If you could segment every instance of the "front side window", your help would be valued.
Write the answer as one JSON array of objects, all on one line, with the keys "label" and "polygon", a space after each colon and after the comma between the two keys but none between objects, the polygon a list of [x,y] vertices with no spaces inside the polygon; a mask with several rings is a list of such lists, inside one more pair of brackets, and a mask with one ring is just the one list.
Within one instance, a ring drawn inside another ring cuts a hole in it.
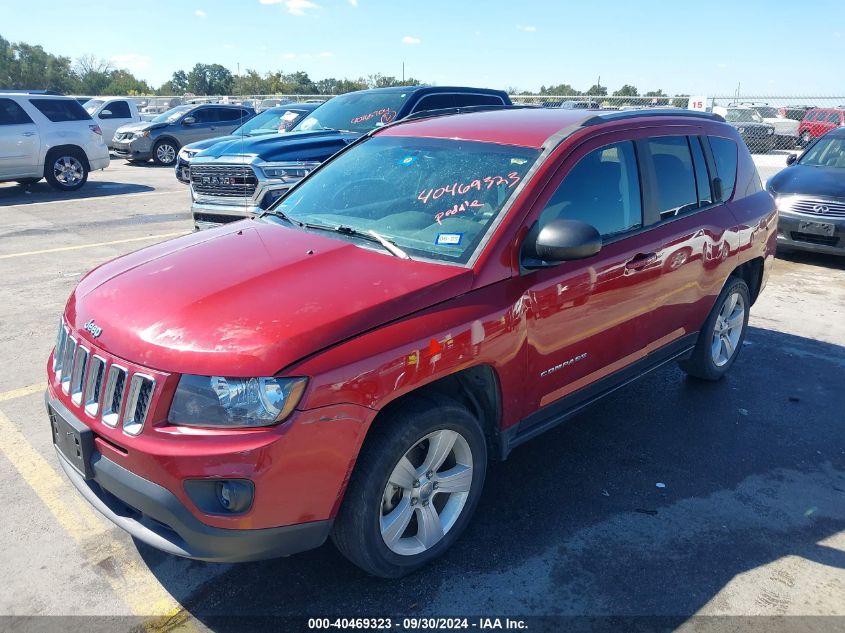
[{"label": "front side window", "polygon": [[732,197],[735,185],[738,159],[737,155],[738,149],[736,143],[730,139],[719,137],[709,137],[709,140],[718,177],[721,182],[721,186],[722,196],[720,202],[727,201]]},{"label": "front side window", "polygon": [[834,123],[838,125],[839,124],[840,116],[838,112],[835,112],[830,114],[827,118],[827,122]]},{"label": "front side window", "polygon": [[396,119],[401,109],[410,96],[408,92],[395,91],[385,92],[373,91],[375,92],[355,92],[335,97],[319,107],[295,127],[293,131],[303,131],[329,129],[345,130],[363,133],[387,124]]},{"label": "front side window", "polygon": [[219,108],[206,107],[208,108],[200,108],[190,113],[190,116],[194,118],[196,123],[211,123],[219,121],[218,114]]},{"label": "front side window", "polygon": [[111,112],[111,114],[108,118],[114,119],[131,118],[131,112],[128,103],[124,101],[114,101],[107,105],[105,109]]},{"label": "front side window", "polygon": [[[371,138],[341,154],[305,180],[264,217],[268,221],[283,222],[272,216],[273,211],[279,211],[295,222],[335,228],[342,227],[366,234],[370,230],[393,242],[411,256],[463,264],[467,263],[538,156],[538,149],[459,140],[385,136]],[[336,232],[339,239],[354,239]]]},{"label": "front side window", "polygon": [[642,226],[642,209],[640,183],[635,151],[632,142],[628,141],[606,146],[593,151],[581,159],[565,177],[541,213],[539,221],[541,228],[550,221],[558,218],[582,221],[593,226],[605,237],[626,232]]},{"label": "front side window", "polygon": [[698,208],[698,196],[694,168],[688,142],[685,136],[654,137],[647,141],[652,159],[656,180],[658,208],[662,220]]},{"label": "front side window", "polygon": [[745,123],[762,122],[762,118],[754,110],[741,108],[728,108],[724,117],[727,122]]},{"label": "front side window", "polygon": [[32,123],[32,120],[20,106],[19,104],[12,100],[7,98],[0,98],[0,125],[16,125]]},{"label": "front side window", "polygon": [[845,139],[841,138],[823,138],[814,144],[800,160],[799,164],[809,166],[826,167],[845,168]]},{"label": "front side window", "polygon": [[43,115],[53,122],[83,121],[92,119],[89,115],[80,103],[73,99],[64,99],[34,98],[29,100]]}]

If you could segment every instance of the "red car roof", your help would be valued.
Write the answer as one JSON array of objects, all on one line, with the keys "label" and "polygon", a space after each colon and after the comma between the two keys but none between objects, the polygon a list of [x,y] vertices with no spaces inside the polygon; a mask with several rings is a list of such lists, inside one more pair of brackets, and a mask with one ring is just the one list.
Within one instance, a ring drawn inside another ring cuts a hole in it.
[{"label": "red car roof", "polygon": [[552,108],[515,108],[507,109],[484,111],[428,118],[403,122],[379,132],[378,136],[424,137],[450,139],[457,139],[541,148],[548,138],[565,128],[579,124],[594,115],[596,111],[582,110],[571,110]]}]

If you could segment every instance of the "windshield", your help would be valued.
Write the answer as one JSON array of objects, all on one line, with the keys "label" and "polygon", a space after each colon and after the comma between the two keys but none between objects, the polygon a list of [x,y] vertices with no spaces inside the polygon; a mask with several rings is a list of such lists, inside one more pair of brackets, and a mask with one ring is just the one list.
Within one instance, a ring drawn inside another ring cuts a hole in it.
[{"label": "windshield", "polygon": [[89,115],[93,115],[96,111],[104,102],[103,100],[93,99],[86,102],[83,106]]},{"label": "windshield", "polygon": [[[305,180],[275,208],[294,221],[335,227],[344,226],[362,232],[373,230],[413,256],[464,264],[468,261],[539,154],[539,150],[515,146],[455,140],[396,137],[374,137],[343,153]],[[277,222],[282,221],[269,214],[266,219]]]},{"label": "windshield", "polygon": [[304,119],[295,127],[293,131],[332,129],[356,131],[364,133],[395,120],[398,112],[409,96],[409,92],[357,92],[335,97],[319,107],[309,116]]},{"label": "windshield", "polygon": [[811,147],[799,162],[801,165],[841,168],[845,168],[845,138],[830,138],[820,140]]},{"label": "windshield", "polygon": [[755,109],[758,114],[763,118],[778,118],[778,112],[776,108],[772,107],[756,107]]},{"label": "windshield", "polygon": [[302,115],[302,113],[290,110],[281,110],[264,111],[253,118],[232,133],[238,135],[258,136],[273,133],[283,133],[291,130]]},{"label": "windshield", "polygon": [[744,122],[748,123],[753,122],[762,122],[762,118],[753,110],[736,108],[738,109],[728,109],[724,118],[729,122]]},{"label": "windshield", "polygon": [[179,119],[185,113],[193,109],[193,106],[189,105],[177,106],[159,115],[152,119],[151,123],[172,123]]}]

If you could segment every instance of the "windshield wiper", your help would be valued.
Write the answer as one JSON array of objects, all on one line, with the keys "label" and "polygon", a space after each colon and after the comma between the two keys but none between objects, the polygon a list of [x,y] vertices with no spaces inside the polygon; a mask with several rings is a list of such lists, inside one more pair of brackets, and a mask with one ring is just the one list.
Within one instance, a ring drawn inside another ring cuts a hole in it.
[{"label": "windshield wiper", "polygon": [[288,219],[290,221],[304,228],[329,231],[361,238],[373,242],[379,243],[382,247],[393,255],[405,259],[412,259],[407,253],[393,242],[373,230],[363,231],[349,226],[341,225],[331,225],[304,223]]}]

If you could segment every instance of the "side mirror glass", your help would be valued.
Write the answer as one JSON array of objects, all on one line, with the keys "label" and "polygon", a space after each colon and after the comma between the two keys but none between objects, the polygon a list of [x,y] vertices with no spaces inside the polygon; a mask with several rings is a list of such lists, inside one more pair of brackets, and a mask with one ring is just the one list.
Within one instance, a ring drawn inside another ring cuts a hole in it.
[{"label": "side mirror glass", "polygon": [[104,119],[108,119],[112,117],[112,113],[109,109],[105,109],[100,112],[99,117],[99,118]]},{"label": "side mirror glass", "polygon": [[794,164],[797,160],[798,156],[796,154],[792,153],[793,154],[789,154],[786,158],[786,165],[790,165]]},{"label": "side mirror glass", "polygon": [[547,262],[559,262],[571,260],[588,258],[598,253],[602,245],[602,239],[597,229],[591,225],[580,221],[563,219],[556,219],[547,223],[540,231],[537,237],[535,250],[539,258]]},{"label": "side mirror glass", "polygon": [[182,124],[185,125],[191,125],[195,123],[196,121],[195,117],[191,116],[187,116],[182,120]]}]

